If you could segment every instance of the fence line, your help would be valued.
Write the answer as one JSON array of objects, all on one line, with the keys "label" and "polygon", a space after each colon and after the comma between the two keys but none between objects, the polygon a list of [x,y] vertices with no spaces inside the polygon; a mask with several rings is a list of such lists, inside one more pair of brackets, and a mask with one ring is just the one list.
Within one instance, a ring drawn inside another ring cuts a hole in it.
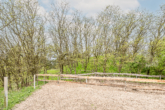
[{"label": "fence line", "polygon": [[[79,74],[75,74],[78,76],[82,76],[95,75],[122,75],[129,76],[142,77],[148,77],[158,78],[162,79],[160,78],[165,78],[165,76],[163,75],[146,75],[138,74],[124,73],[105,73],[93,72],[95,73],[91,73]],[[60,75],[49,74],[45,74],[45,76],[58,76]],[[42,74],[37,74],[37,76],[42,76]],[[69,75],[74,75],[72,74],[66,74]]]},{"label": "fence line", "polygon": [[95,72],[93,73],[79,74],[77,75],[81,76],[92,75],[121,75],[130,76],[143,77],[148,77],[159,78],[162,79],[160,78],[165,78],[165,76],[161,75],[144,75],[138,74],[124,73],[103,73]]},{"label": "fence line", "polygon": [[[145,79],[135,78],[131,78],[117,77],[100,77],[86,76],[75,75],[71,75],[63,74],[59,75],[45,74],[35,74],[38,76],[53,76],[64,77],[75,78],[82,79],[86,79],[87,81],[87,79],[102,80],[111,80],[126,81],[141,82],[146,82],[161,83],[165,83],[165,80],[161,80],[149,79]],[[51,80],[46,80],[49,81],[53,81]],[[39,80],[42,81],[44,80]]]}]

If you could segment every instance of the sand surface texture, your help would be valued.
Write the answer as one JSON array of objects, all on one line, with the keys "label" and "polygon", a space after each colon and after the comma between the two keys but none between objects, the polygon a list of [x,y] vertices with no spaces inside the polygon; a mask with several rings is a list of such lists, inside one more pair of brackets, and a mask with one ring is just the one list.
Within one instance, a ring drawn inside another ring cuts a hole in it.
[{"label": "sand surface texture", "polygon": [[59,84],[55,82],[51,82],[46,84],[40,89],[35,92],[29,97],[24,101],[14,107],[14,110],[165,110],[165,94],[163,93],[152,93],[136,91],[125,90],[124,88],[118,87],[105,86],[91,85],[72,83],[60,82]]}]

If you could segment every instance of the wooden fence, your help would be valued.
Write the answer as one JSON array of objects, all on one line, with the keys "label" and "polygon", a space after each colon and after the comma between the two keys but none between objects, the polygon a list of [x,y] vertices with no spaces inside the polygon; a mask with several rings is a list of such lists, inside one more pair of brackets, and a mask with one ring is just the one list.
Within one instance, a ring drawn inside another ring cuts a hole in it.
[{"label": "wooden fence", "polygon": [[[149,79],[135,78],[131,78],[117,77],[103,77],[89,76],[83,76],[82,74],[80,75],[73,75],[63,74],[59,75],[49,74],[36,74],[37,78],[39,76],[45,76],[43,77],[47,76],[62,77],[72,78],[81,79],[86,79],[86,83],[88,79],[93,80],[110,80],[123,81],[138,82],[145,82],[160,83],[165,83],[165,80],[159,80],[153,79]],[[45,77],[44,80],[37,80],[40,81],[53,81],[51,80],[45,80]],[[93,73],[96,74],[102,74],[100,73]],[[111,73],[109,74],[113,74],[115,73]],[[103,73],[106,74],[108,73]],[[88,75],[90,74],[85,74]],[[59,79],[60,81],[60,78]]]},{"label": "wooden fence", "polygon": [[146,77],[150,78],[148,77],[156,78],[160,78],[160,81],[163,77],[164,79],[165,77],[164,75],[146,75],[138,74],[124,73],[103,73],[96,72],[92,73],[80,74],[78,75],[80,76],[84,76],[93,75],[97,76],[95,75],[111,75],[116,76],[114,75],[127,76],[135,76],[136,78],[141,77]]}]

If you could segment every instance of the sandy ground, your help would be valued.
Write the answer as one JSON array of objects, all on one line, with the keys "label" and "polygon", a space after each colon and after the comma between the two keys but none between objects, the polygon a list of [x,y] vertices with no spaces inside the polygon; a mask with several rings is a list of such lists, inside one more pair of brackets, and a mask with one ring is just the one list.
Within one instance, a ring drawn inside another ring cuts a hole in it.
[{"label": "sandy ground", "polygon": [[150,93],[135,91],[128,91],[121,87],[102,86],[94,85],[79,84],[75,83],[70,83],[60,82],[59,84],[55,82],[50,82],[45,85],[39,90],[35,92],[29,97],[24,101],[14,107],[14,110],[165,110],[165,94],[163,93],[159,94],[155,93]]}]

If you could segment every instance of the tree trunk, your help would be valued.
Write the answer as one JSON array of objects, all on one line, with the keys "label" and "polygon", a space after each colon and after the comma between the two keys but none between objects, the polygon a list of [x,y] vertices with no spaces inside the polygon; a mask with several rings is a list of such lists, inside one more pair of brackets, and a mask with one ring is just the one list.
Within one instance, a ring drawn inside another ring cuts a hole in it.
[{"label": "tree trunk", "polygon": [[72,74],[72,66],[73,65],[69,64],[70,74]]},{"label": "tree trunk", "polygon": [[8,78],[9,76],[9,90],[12,90],[12,83],[10,79],[11,79],[11,77],[10,72]]},{"label": "tree trunk", "polygon": [[77,74],[76,69],[77,67],[77,63],[74,63],[74,68],[75,74]]},{"label": "tree trunk", "polygon": [[96,73],[98,70],[98,58],[96,57],[95,70]]},{"label": "tree trunk", "polygon": [[103,71],[105,74],[106,72],[106,68],[107,60],[108,59],[104,60]]},{"label": "tree trunk", "polygon": [[150,73],[150,67],[147,71],[147,75],[151,74]]},{"label": "tree trunk", "polygon": [[87,64],[88,60],[86,57],[86,60],[84,69],[85,73],[87,69]]},{"label": "tree trunk", "polygon": [[119,73],[121,73],[122,65],[120,64],[118,68]]},{"label": "tree trunk", "polygon": [[61,64],[60,74],[63,74],[63,64]]},{"label": "tree trunk", "polygon": [[22,77],[21,82],[21,87],[22,89],[25,85],[24,77]]},{"label": "tree trunk", "polygon": [[119,73],[121,73],[123,61],[124,60],[120,59],[120,63],[118,69]]}]

